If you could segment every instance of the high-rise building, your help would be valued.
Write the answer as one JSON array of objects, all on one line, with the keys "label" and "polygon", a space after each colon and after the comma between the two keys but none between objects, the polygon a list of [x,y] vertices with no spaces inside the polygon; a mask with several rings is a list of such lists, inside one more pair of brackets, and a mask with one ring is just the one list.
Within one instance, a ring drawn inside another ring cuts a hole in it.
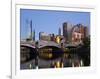
[{"label": "high-rise building", "polygon": [[71,43],[71,39],[72,35],[71,37],[71,32],[73,25],[71,23],[67,23],[67,28],[68,38],[67,42],[70,43]]},{"label": "high-rise building", "polygon": [[28,29],[28,37],[25,39],[28,41],[32,41],[33,40],[32,31],[32,20],[28,22],[27,21]]},{"label": "high-rise building", "polygon": [[35,29],[32,34],[33,40],[34,42],[35,40]]},{"label": "high-rise building", "polygon": [[32,19],[30,22],[30,38],[32,41]]},{"label": "high-rise building", "polygon": [[63,35],[67,43],[68,34],[67,27],[67,23],[65,23],[67,22],[63,23]]},{"label": "high-rise building", "polygon": [[58,35],[61,36],[61,28],[59,26]]},{"label": "high-rise building", "polygon": [[45,32],[39,32],[39,40],[41,40],[42,34]]},{"label": "high-rise building", "polygon": [[39,41],[41,38],[41,32],[39,32]]},{"label": "high-rise building", "polygon": [[65,42],[70,43],[71,41],[71,36],[72,38],[71,33],[71,32],[73,25],[71,23],[67,22],[63,23],[63,35],[65,39]]}]

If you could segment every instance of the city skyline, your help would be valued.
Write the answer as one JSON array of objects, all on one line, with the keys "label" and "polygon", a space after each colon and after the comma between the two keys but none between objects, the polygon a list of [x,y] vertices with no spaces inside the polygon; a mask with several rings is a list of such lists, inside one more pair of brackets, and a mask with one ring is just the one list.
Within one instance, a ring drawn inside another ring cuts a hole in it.
[{"label": "city skyline", "polygon": [[20,23],[21,39],[26,39],[28,36],[28,34],[30,26],[29,25],[31,24],[29,24],[32,19],[32,27],[33,29],[31,30],[35,30],[35,35],[36,33],[35,37],[37,41],[39,38],[39,32],[45,32],[49,34],[54,33],[56,35],[58,35],[58,30],[60,27],[62,32],[62,27],[64,22],[67,22],[72,24],[75,25],[80,23],[88,27],[89,29],[90,27],[90,13],[88,12],[77,12],[61,11],[55,11],[41,10],[25,9],[21,9],[20,12]]}]

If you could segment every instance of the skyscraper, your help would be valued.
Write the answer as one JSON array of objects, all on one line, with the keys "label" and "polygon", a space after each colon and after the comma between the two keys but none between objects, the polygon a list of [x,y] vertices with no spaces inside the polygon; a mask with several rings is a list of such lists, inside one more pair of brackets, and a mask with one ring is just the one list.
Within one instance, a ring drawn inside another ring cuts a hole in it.
[{"label": "skyscraper", "polygon": [[59,26],[58,35],[61,36],[61,28]]},{"label": "skyscraper", "polygon": [[30,22],[30,38],[32,41],[32,19]]},{"label": "skyscraper", "polygon": [[41,40],[41,33],[43,32],[39,32],[39,40]]},{"label": "skyscraper", "polygon": [[31,35],[33,35],[32,32],[32,20],[28,21],[27,19],[28,31],[28,36],[26,40],[31,41],[33,40],[33,36]]},{"label": "skyscraper", "polygon": [[65,23],[67,22],[63,23],[63,35],[65,39],[65,42],[67,42],[68,34],[67,27],[67,23]]},{"label": "skyscraper", "polygon": [[67,38],[68,36],[67,42],[70,43],[71,43],[71,32],[73,25],[71,23],[67,23],[67,36],[68,34]]},{"label": "skyscraper", "polygon": [[34,42],[35,40],[35,29],[32,34],[33,40]]}]

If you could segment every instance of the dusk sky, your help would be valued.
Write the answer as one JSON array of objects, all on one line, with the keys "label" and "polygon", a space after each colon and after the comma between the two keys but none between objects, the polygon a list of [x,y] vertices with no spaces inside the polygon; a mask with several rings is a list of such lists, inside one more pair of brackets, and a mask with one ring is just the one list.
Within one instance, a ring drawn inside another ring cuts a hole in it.
[{"label": "dusk sky", "polygon": [[64,22],[68,22],[74,25],[81,23],[82,24],[88,27],[89,29],[90,27],[90,13],[88,12],[79,12],[59,11],[42,10],[26,9],[20,9],[20,27],[21,31],[20,29],[21,35],[21,39],[26,39],[24,38],[28,37],[29,31],[29,26],[30,28],[29,23],[32,19],[32,23],[33,31],[35,28],[35,36],[37,41],[39,37],[39,32],[45,32],[49,34],[51,33],[58,34],[58,30],[60,26],[61,30],[62,30],[62,25]]}]

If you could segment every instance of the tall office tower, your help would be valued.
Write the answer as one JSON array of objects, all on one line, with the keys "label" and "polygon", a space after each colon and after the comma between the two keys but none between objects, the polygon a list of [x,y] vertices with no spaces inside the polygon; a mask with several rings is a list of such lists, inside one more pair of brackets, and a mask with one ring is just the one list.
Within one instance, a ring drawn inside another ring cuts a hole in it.
[{"label": "tall office tower", "polygon": [[34,42],[35,40],[35,29],[32,34],[33,40]]},{"label": "tall office tower", "polygon": [[68,35],[67,28],[67,23],[65,23],[67,22],[63,23],[63,35],[65,39],[65,42],[67,42]]},{"label": "tall office tower", "polygon": [[73,26],[71,23],[67,23],[67,27],[68,39],[67,41],[70,43],[71,43],[72,35],[71,33]]},{"label": "tall office tower", "polygon": [[43,32],[39,32],[39,40],[41,40],[41,33]]},{"label": "tall office tower", "polygon": [[33,39],[32,36],[32,19],[30,22],[30,39],[32,40]]},{"label": "tall office tower", "polygon": [[32,36],[32,20],[30,21],[27,20],[26,22],[28,27],[28,33],[27,40],[31,41],[33,39]]},{"label": "tall office tower", "polygon": [[39,32],[39,40],[42,40],[43,36],[46,36],[46,33],[44,32]]},{"label": "tall office tower", "polygon": [[61,28],[59,26],[58,35],[61,36]]}]

